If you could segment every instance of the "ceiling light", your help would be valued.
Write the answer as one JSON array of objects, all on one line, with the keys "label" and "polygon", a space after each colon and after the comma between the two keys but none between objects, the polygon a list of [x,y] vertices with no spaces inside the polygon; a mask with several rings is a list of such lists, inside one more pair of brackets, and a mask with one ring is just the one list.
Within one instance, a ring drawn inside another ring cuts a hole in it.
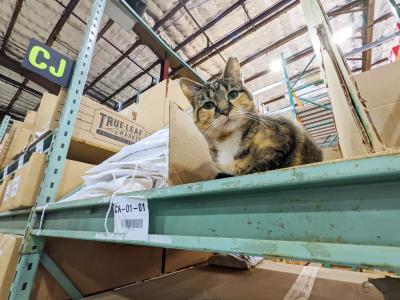
[{"label": "ceiling light", "polygon": [[353,28],[351,27],[346,27],[342,29],[341,29],[334,34],[333,37],[333,41],[337,43],[341,43],[346,40],[350,38],[352,36],[353,32]]},{"label": "ceiling light", "polygon": [[274,72],[281,72],[282,70],[282,64],[281,60],[277,59],[273,60],[270,64],[270,70]]}]

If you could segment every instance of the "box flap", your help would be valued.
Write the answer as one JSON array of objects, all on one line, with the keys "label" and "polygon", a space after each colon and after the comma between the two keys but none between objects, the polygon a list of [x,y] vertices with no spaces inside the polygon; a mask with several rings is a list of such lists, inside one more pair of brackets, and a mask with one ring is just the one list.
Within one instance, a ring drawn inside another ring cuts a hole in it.
[{"label": "box flap", "polygon": [[210,155],[208,145],[204,137],[198,130],[190,116],[179,108],[176,104],[172,103],[170,107],[170,114],[169,161],[169,184],[170,186],[179,184],[197,182],[212,179],[214,179],[217,173]]}]

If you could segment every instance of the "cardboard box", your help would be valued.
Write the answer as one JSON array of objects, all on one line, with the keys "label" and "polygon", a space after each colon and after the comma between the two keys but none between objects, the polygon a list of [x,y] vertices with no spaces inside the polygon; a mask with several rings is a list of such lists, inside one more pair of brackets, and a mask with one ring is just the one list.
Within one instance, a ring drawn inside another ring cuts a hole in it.
[{"label": "cardboard box", "polygon": [[14,276],[18,260],[19,250],[22,240],[22,236],[3,234],[0,233],[0,299],[8,299],[8,295]]},{"label": "cardboard box", "polygon": [[[162,255],[162,249],[158,248],[95,242],[64,239],[47,239],[46,244],[45,251],[72,281],[83,295],[96,293],[152,278],[161,275]],[[60,291],[60,287],[49,274],[42,270],[37,274],[33,289],[31,296],[32,300],[57,300],[68,299],[64,291]]]},{"label": "cardboard box", "polygon": [[8,176],[8,181],[0,207],[0,211],[5,211],[30,207],[34,205],[40,185],[42,178],[46,160],[46,155],[41,153],[33,153],[29,161],[14,173]]},{"label": "cardboard box", "polygon": [[[41,153],[33,153],[28,163],[24,165],[13,174],[6,176],[0,189],[4,189],[3,195],[0,207],[0,211],[5,211],[30,207],[34,206],[39,189],[41,183],[46,162],[46,155]],[[57,200],[70,193],[76,188],[83,184],[82,176],[84,175],[87,170],[93,167],[93,165],[69,160],[66,160],[62,174],[61,183],[56,196]]]},{"label": "cardboard box", "polygon": [[369,112],[369,114],[382,140],[386,147],[400,147],[400,90],[399,86],[400,78],[400,61],[379,67],[354,76],[363,99],[366,100],[365,104]]},{"label": "cardboard box", "polygon": [[134,112],[136,117],[136,121],[152,131],[156,131],[169,125],[169,107],[171,103],[174,103],[180,107],[184,111],[191,108],[189,102],[183,94],[179,85],[179,80],[166,79],[155,86],[142,93],[139,98],[139,102],[124,109],[120,113],[132,118]]},{"label": "cardboard box", "polygon": [[2,152],[3,151],[4,145],[7,139],[8,139],[9,133],[6,133],[3,138],[3,139],[0,144],[0,156]]},{"label": "cardboard box", "polygon": [[169,124],[170,128],[169,145],[169,177],[168,182],[170,186],[187,183],[198,182],[215,178],[217,171],[211,158],[206,140],[198,130],[192,120],[191,115],[185,112],[172,102],[169,111]]},{"label": "cardboard box", "polygon": [[6,188],[11,177],[12,176],[5,176],[5,177],[1,183],[0,188],[0,206],[1,204],[1,203],[3,199],[6,189]]},{"label": "cardboard box", "polygon": [[71,160],[66,160],[63,171],[60,186],[57,193],[56,198],[58,200],[63,197],[74,191],[75,189],[83,184],[82,176],[90,169],[94,167],[94,165]]},{"label": "cardboard box", "polygon": [[23,127],[27,129],[32,130],[34,129],[34,124],[36,120],[37,112],[33,111],[28,111],[23,123]]},{"label": "cardboard box", "polygon": [[[338,270],[319,268],[313,286],[310,276],[305,276],[294,285],[304,267],[296,265],[289,265],[269,262],[265,262],[251,271],[242,271],[233,269],[208,266],[188,269],[181,272],[177,272],[157,279],[126,287],[87,298],[91,300],[104,300],[137,299],[143,300],[164,299],[182,300],[191,299],[239,300],[246,299],[257,300],[300,299],[321,300],[352,299],[373,300],[396,299],[396,291],[388,289],[382,293],[377,287],[367,282],[386,281],[383,276]],[[287,295],[292,287],[297,291],[293,294]],[[306,292],[311,285],[310,295]]]},{"label": "cardboard box", "polygon": [[325,148],[321,149],[322,151],[323,157],[323,161],[328,161],[332,160],[341,159],[343,158],[341,151],[339,147],[333,147],[329,148]]},{"label": "cardboard box", "polygon": [[24,150],[29,144],[29,143],[33,141],[32,132],[33,134],[32,130],[22,127],[20,128],[16,128],[16,129],[8,150],[5,156],[4,162],[4,166],[11,162],[17,155],[24,151]]},{"label": "cardboard box", "polygon": [[0,154],[0,167],[2,168],[6,165],[5,161],[12,142],[16,131],[18,128],[22,128],[22,123],[17,121],[14,121],[12,125],[8,134],[4,140],[2,142],[2,150]]},{"label": "cardboard box", "polygon": [[[72,138],[73,141],[103,149],[113,152],[119,151],[123,146],[134,143],[148,135],[149,131],[144,128],[141,124],[114,111],[86,97],[82,97],[75,127]],[[35,132],[44,132],[55,129],[58,123],[65,99],[65,90],[61,90],[60,95],[55,95],[48,93],[44,93],[39,107],[34,127]]]},{"label": "cardboard box", "polygon": [[199,264],[206,262],[213,254],[209,252],[191,251],[175,249],[165,249],[164,273],[169,273]]}]

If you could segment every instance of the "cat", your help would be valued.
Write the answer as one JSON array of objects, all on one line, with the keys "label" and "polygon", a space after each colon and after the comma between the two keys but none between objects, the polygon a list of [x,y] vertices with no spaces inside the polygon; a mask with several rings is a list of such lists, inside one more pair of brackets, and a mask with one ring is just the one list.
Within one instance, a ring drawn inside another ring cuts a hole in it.
[{"label": "cat", "polygon": [[322,161],[322,153],[320,149],[312,140],[307,132],[284,117],[278,116],[267,116],[256,113],[256,108],[251,92],[243,86],[240,76],[240,65],[237,58],[230,57],[227,62],[221,78],[203,85],[186,78],[180,79],[180,86],[193,108],[193,120],[199,130],[204,136],[208,143],[211,156],[220,172],[216,178],[244,175]]}]

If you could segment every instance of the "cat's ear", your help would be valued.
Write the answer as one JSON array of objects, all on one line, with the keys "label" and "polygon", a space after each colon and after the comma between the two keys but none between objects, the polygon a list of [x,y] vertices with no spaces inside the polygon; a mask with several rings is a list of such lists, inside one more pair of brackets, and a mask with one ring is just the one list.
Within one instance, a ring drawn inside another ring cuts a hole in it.
[{"label": "cat's ear", "polygon": [[196,82],[186,78],[182,78],[179,83],[182,90],[182,91],[189,101],[192,106],[194,106],[194,96],[202,87],[203,86]]},{"label": "cat's ear", "polygon": [[235,57],[230,57],[227,62],[222,76],[224,79],[228,79],[228,78],[236,81],[240,81],[240,65],[238,59]]}]

